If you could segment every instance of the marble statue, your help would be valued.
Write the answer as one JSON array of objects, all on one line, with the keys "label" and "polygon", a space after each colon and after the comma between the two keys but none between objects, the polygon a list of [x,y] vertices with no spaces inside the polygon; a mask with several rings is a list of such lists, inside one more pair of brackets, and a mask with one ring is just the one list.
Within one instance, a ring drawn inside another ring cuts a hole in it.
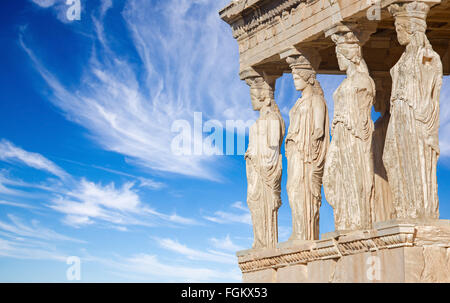
[{"label": "marble statue", "polygon": [[[443,75],[450,75],[450,0],[339,1],[269,0],[231,0],[218,14],[229,26],[239,54],[239,77],[249,83],[254,110],[260,111],[260,117],[250,130],[250,141],[246,157],[248,188],[247,200],[253,222],[254,238],[253,248],[236,252],[243,282],[255,283],[354,282],[362,283],[417,282],[450,282],[450,221],[439,217],[436,172],[439,150],[438,134],[439,122],[439,101]],[[285,154],[287,158],[287,195],[292,212],[292,233],[290,240],[277,244],[277,211],[281,203],[280,198],[281,161],[280,146],[283,142],[284,124],[273,97],[275,79],[285,73],[292,73],[295,87],[302,95],[289,112],[290,123],[285,142]],[[329,125],[323,94],[316,77],[318,73],[347,75],[334,94],[333,119]],[[321,181],[326,200],[334,208],[335,230],[319,236],[319,216]],[[381,115],[372,122],[372,108]]]},{"label": "marble statue", "polygon": [[373,160],[371,148],[371,144],[374,127],[371,117],[371,109],[374,102],[375,92],[375,85],[369,74],[367,66],[363,58],[360,44],[358,39],[353,32],[332,34],[332,39],[336,45],[336,51],[339,67],[342,71],[346,71],[347,77],[334,93],[334,117],[331,128],[332,140],[327,154],[323,179],[326,198],[334,210],[335,224],[336,230],[347,230],[366,229],[371,227],[371,212],[373,196]]},{"label": "marble statue", "polygon": [[290,123],[285,143],[286,155],[288,163],[288,170],[287,191],[292,213],[292,234],[289,240],[319,240],[319,214],[321,203],[321,195],[322,179],[326,153],[329,143],[329,129],[328,112],[322,89],[319,82],[316,78],[316,71],[320,59],[318,55],[310,50],[308,56],[305,52],[297,56],[291,56],[286,59],[291,68],[295,86],[298,91],[302,91],[302,96],[297,101],[289,113]]},{"label": "marble statue", "polygon": [[251,213],[254,235],[254,239],[253,248],[260,248],[275,247],[277,243],[278,239],[277,215],[281,202],[280,192],[281,188],[282,164],[282,157],[280,150],[283,141],[285,130],[285,125],[278,107],[274,99],[274,91],[275,79],[260,77],[246,78],[247,83],[250,87],[250,91],[252,104],[254,110],[259,111],[260,116],[256,122],[250,127],[248,148],[245,155],[247,177],[248,183],[247,202]]},{"label": "marble statue", "polygon": [[407,46],[400,59],[391,70],[392,86],[390,112],[391,116],[387,131],[383,159],[386,168],[391,189],[397,218],[424,218],[435,219],[439,218],[436,168],[439,155],[439,143],[438,139],[439,121],[439,101],[443,75],[442,64],[439,56],[433,49],[426,36],[426,18],[429,8],[427,4],[420,2],[413,2],[405,4],[390,5],[389,10],[395,18],[395,27],[399,44]]}]

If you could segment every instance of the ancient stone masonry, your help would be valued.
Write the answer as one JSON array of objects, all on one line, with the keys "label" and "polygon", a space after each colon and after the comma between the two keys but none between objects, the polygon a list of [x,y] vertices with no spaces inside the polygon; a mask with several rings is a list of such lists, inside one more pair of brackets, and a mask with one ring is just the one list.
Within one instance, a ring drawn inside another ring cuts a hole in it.
[{"label": "ancient stone masonry", "polygon": [[[349,232],[344,234],[334,233],[324,234],[322,240],[292,244],[288,247],[283,245],[275,249],[242,251],[237,254],[244,282],[450,282],[450,220],[441,220],[437,222],[428,221],[409,221],[393,220],[376,224],[374,229]],[[374,261],[375,269],[380,270],[372,277],[369,273],[373,265],[369,261]]]},{"label": "ancient stone masonry", "polygon": [[[450,75],[450,0],[373,0],[234,0],[220,12],[220,17],[231,26],[240,53],[240,77],[249,85],[253,109],[260,112],[260,117],[250,129],[249,146],[245,156],[248,185],[247,202],[251,213],[254,233],[253,249],[238,252],[238,260],[245,282],[450,282],[450,225],[447,220],[439,220],[439,206],[436,168],[439,155],[439,103],[443,75]],[[292,234],[287,242],[278,243],[277,216],[280,205],[282,157],[280,150],[284,140],[288,177],[286,189],[292,214]],[[289,112],[290,123],[287,131],[274,97],[275,81],[284,73],[292,74],[295,88],[303,93]],[[333,119],[329,122],[327,103],[317,77],[319,73],[347,75],[333,95]],[[335,232],[320,236],[319,223],[322,182],[326,200],[334,209]],[[371,117],[372,108],[381,114],[375,124]]]}]

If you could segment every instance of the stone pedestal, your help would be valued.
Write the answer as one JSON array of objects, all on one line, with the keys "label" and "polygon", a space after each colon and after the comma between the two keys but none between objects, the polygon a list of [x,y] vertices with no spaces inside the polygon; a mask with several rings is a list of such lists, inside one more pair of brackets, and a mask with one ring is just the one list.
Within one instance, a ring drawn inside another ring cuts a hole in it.
[{"label": "stone pedestal", "polygon": [[376,223],[373,229],[347,232],[334,232],[323,234],[321,240],[296,242],[286,242],[278,244],[277,248],[260,250],[251,250],[241,251],[237,253],[239,265],[243,274],[243,282],[278,282],[282,283],[291,282],[393,282],[450,282],[450,220],[415,221],[407,220],[393,220],[385,222]]}]

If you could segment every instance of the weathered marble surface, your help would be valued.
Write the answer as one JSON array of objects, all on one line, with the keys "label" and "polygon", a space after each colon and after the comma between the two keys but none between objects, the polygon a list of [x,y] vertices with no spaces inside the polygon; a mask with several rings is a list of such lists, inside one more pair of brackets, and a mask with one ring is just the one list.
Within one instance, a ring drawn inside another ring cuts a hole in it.
[{"label": "weathered marble surface", "polygon": [[371,117],[371,109],[375,99],[375,84],[370,76],[365,62],[362,56],[360,39],[351,31],[333,34],[331,37],[336,44],[336,52],[340,69],[347,72],[347,77],[333,94],[334,104],[334,116],[331,128],[332,140],[326,158],[324,175],[323,179],[325,195],[328,203],[334,208],[335,230],[352,230],[370,228],[372,223],[371,212],[374,192],[373,179],[374,174],[373,165],[373,159],[371,147],[374,127]]},{"label": "weathered marble surface", "polygon": [[425,34],[427,26],[426,18],[429,8],[427,4],[420,2],[413,2],[404,4],[395,4],[389,7],[389,11],[394,15],[398,40],[400,44],[407,46],[400,59],[391,70],[392,87],[389,124],[387,130],[383,159],[388,176],[397,218],[439,218],[439,206],[436,173],[436,168],[439,155],[439,101],[443,75],[441,59],[431,46]]},{"label": "weathered marble surface", "polygon": [[289,56],[286,61],[290,64],[296,89],[302,91],[302,95],[289,112],[290,123],[285,143],[286,155],[288,163],[288,170],[287,191],[292,213],[292,233],[289,240],[310,240],[319,239],[319,213],[322,199],[321,195],[322,179],[326,153],[329,143],[329,129],[328,112],[322,89],[319,82],[316,78],[315,70],[320,60],[318,53],[311,50],[305,50],[300,54]]},{"label": "weathered marble surface", "polygon": [[335,232],[323,235],[323,240],[307,241],[295,244],[291,243],[284,243],[273,249],[263,250],[250,250],[237,253],[239,265],[243,273],[243,282],[363,282],[368,283],[391,282],[450,282],[450,220],[393,220],[376,223],[374,229],[349,232]]},{"label": "weathered marble surface", "polygon": [[277,221],[278,209],[281,205],[280,190],[281,192],[282,157],[280,150],[283,141],[285,130],[285,125],[274,99],[274,93],[275,79],[267,77],[256,76],[245,79],[249,85],[253,110],[259,111],[260,116],[256,122],[250,128],[248,149],[245,154],[247,178],[248,182],[247,195],[247,202],[251,213],[254,235],[254,239],[253,248],[271,247],[275,247],[278,241],[278,226]]}]

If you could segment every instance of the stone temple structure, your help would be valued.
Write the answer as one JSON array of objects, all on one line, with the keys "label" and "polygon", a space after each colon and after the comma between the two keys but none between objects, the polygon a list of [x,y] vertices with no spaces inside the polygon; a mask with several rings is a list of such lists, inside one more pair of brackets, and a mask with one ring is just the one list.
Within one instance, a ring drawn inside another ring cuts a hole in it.
[{"label": "stone temple structure", "polygon": [[[220,17],[230,25],[240,53],[240,77],[249,85],[252,106],[261,116],[250,129],[249,146],[246,155],[248,190],[247,201],[253,220],[254,242],[252,249],[237,252],[244,282],[450,282],[450,220],[440,220],[436,170],[439,153],[439,106],[443,75],[450,74],[450,0],[406,1],[384,0],[236,0],[220,11]],[[289,112],[289,125],[285,125],[274,97],[276,79],[284,73],[292,73],[295,88],[303,94]],[[287,242],[278,243],[277,215],[281,202],[281,169],[288,170],[287,191],[292,214],[292,234]],[[328,111],[321,86],[316,77],[318,73],[347,75],[333,96],[334,114],[332,121],[328,121]],[[322,186],[326,199],[334,209],[335,231],[319,236],[319,211],[322,199]],[[372,107],[382,115],[376,122],[371,119]],[[284,155],[287,159],[287,167],[281,167]],[[284,141],[285,155],[280,153]]]}]

